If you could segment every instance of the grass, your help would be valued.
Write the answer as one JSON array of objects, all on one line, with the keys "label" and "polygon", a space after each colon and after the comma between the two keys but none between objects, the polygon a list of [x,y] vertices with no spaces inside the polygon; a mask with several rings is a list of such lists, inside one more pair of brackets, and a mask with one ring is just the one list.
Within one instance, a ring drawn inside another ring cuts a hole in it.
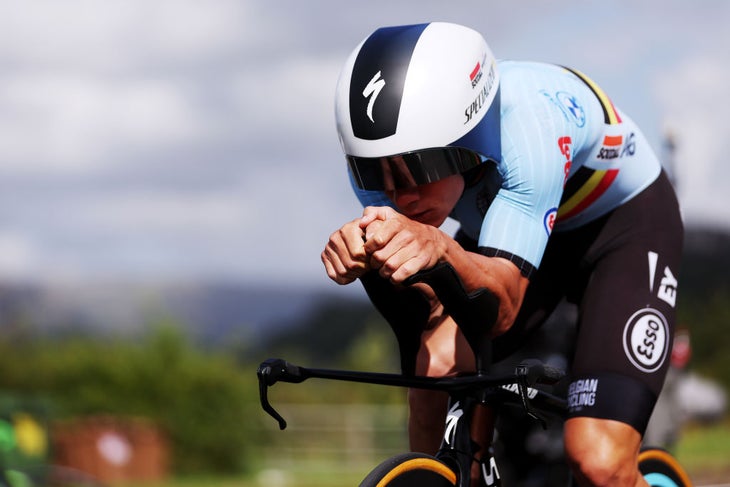
[{"label": "grass", "polygon": [[725,422],[708,426],[698,425],[690,425],[684,430],[680,441],[673,452],[679,461],[685,468],[692,479],[709,478],[720,479],[730,482],[730,419]]}]

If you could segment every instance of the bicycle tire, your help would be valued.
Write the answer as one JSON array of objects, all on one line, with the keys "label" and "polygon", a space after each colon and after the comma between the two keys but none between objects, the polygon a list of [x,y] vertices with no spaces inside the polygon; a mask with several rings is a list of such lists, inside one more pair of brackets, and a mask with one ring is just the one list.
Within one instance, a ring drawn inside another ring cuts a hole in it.
[{"label": "bicycle tire", "polygon": [[641,451],[639,455],[639,470],[649,485],[653,487],[691,487],[692,485],[690,478],[676,459],[666,450],[659,448],[650,447]]},{"label": "bicycle tire", "polygon": [[384,461],[372,470],[364,480],[360,483],[360,487],[454,487],[457,483],[457,476],[447,465],[432,456],[418,453],[411,452],[394,456]]}]

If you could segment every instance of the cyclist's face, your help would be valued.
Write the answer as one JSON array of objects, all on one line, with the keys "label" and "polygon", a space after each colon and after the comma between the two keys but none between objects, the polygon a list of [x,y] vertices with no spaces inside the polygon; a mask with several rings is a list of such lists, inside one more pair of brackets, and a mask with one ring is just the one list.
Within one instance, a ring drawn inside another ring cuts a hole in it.
[{"label": "cyclist's face", "polygon": [[402,214],[418,222],[438,227],[444,222],[455,206],[464,191],[464,178],[458,174],[447,177],[435,182],[409,188],[386,191],[387,195]]}]

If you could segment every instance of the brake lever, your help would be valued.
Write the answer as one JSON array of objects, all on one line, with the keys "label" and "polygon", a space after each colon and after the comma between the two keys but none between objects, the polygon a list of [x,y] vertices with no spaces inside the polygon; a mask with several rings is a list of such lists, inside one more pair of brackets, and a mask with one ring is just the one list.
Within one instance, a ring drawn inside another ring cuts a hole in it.
[{"label": "brake lever", "polygon": [[540,361],[535,359],[525,359],[516,368],[515,373],[517,380],[519,394],[526,412],[529,416],[539,421],[544,429],[547,429],[547,420],[531,407],[529,399],[529,387],[533,386],[538,383],[547,384],[554,384],[560,381],[565,375],[563,371],[546,365]]},{"label": "brake lever", "polygon": [[307,378],[301,368],[293,365],[281,359],[268,359],[260,364],[257,370],[257,375],[259,383],[259,393],[261,405],[264,410],[278,422],[280,430],[284,430],[287,425],[286,421],[273,407],[268,400],[268,387],[273,385],[279,380],[296,383],[301,382]]},{"label": "brake lever", "polygon": [[547,423],[546,419],[539,415],[531,406],[529,398],[529,369],[521,364],[517,366],[516,371],[518,390],[524,408],[528,416],[539,421],[543,429],[547,429]]},{"label": "brake lever", "polygon": [[280,430],[284,430],[287,426],[286,420],[272,407],[268,400],[267,393],[268,386],[263,378],[259,377],[259,392],[261,405],[264,411],[274,418],[278,423]]}]

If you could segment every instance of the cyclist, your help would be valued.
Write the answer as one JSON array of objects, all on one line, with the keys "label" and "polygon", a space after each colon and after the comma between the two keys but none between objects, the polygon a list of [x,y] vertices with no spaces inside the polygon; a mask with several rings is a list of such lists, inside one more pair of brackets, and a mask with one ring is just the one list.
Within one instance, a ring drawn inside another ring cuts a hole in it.
[{"label": "cyclist", "polygon": [[[565,451],[574,474],[581,485],[646,485],[635,466],[642,435],[663,382],[673,328],[683,229],[675,194],[658,160],[638,127],[595,83],[578,71],[552,64],[496,60],[479,32],[447,22],[380,28],[364,40],[347,59],[336,88],[336,126],[347,159],[351,183],[365,210],[332,234],[321,256],[329,277],[341,285],[360,280],[374,304],[392,326],[398,339],[404,373],[438,376],[473,370],[473,355],[454,322],[427,285],[403,286],[406,278],[443,260],[452,264],[469,292],[483,287],[496,297],[493,323],[485,318],[485,328],[491,328],[495,360],[516,351],[526,334],[542,323],[563,297],[579,305],[579,325],[569,389],[569,416],[564,429]],[[438,449],[446,410],[443,394],[413,389],[409,393],[411,449],[433,454]],[[438,229],[449,215],[461,224],[453,239]]]}]

